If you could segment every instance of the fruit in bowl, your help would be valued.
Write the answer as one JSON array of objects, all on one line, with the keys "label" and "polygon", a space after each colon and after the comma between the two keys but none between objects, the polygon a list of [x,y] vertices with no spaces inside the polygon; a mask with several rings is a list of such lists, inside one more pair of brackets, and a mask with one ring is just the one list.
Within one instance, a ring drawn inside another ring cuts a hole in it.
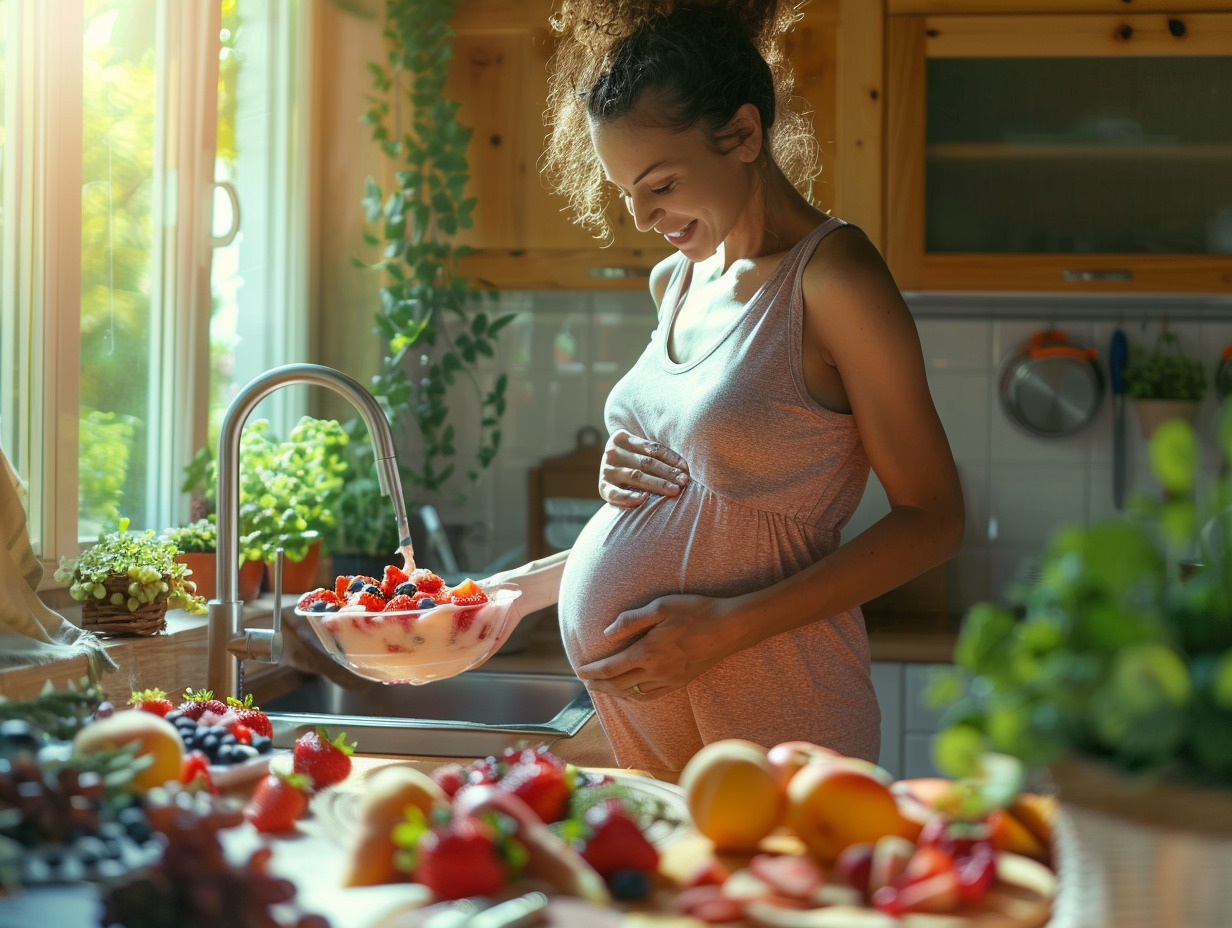
[{"label": "fruit in bowl", "polygon": [[380,579],[361,575],[339,575],[332,590],[319,588],[301,596],[294,612],[307,620],[324,647],[334,659],[363,677],[387,683],[421,684],[457,675],[486,661],[508,638],[520,616],[511,607],[522,592],[513,586],[483,587],[468,578],[452,588],[427,568],[408,572],[390,564]]}]

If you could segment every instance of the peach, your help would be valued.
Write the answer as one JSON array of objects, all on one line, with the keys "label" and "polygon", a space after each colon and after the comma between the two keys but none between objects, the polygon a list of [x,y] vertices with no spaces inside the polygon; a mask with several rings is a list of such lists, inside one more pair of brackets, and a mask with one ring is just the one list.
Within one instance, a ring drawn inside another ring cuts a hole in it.
[{"label": "peach", "polygon": [[136,757],[142,765],[130,781],[135,789],[143,791],[162,786],[169,781],[178,781],[184,754],[183,742],[174,726],[158,715],[137,709],[121,710],[108,717],[90,722],[77,731],[73,739],[73,753],[81,755],[108,752],[136,742]]},{"label": "peach", "polygon": [[885,835],[897,835],[911,841],[918,837],[921,825],[910,820],[900,812],[896,798],[885,781],[869,768],[881,769],[864,761],[832,761],[807,764],[792,777],[788,788],[786,824],[800,838],[812,855],[825,862],[834,862],[846,846],[862,842],[874,844]]},{"label": "peach", "polygon": [[785,791],[792,776],[807,763],[813,760],[821,760],[844,756],[835,751],[806,741],[788,741],[772,746],[767,753],[767,759],[778,775],[780,787]]},{"label": "peach", "polygon": [[1001,809],[992,811],[988,819],[991,830],[991,843],[998,851],[1009,851],[1047,864],[1051,859],[1051,847],[1040,840],[1025,824],[1009,811]]},{"label": "peach", "polygon": [[757,849],[759,841],[781,824],[785,799],[779,788],[777,773],[767,759],[765,748],[752,742],[736,739],[727,739],[704,746],[689,760],[681,774],[679,784],[684,790],[687,807],[698,831],[712,841],[719,851],[748,851]]}]

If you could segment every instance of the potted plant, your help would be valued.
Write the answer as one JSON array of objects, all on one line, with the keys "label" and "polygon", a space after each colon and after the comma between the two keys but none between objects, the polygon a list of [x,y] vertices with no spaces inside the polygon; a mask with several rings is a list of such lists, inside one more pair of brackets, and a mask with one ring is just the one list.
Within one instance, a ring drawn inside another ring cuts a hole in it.
[{"label": "potted plant", "polygon": [[1125,393],[1134,401],[1145,436],[1149,438],[1161,422],[1178,417],[1193,421],[1199,403],[1204,396],[1207,384],[1206,372],[1201,362],[1185,354],[1178,337],[1164,326],[1152,351],[1137,347],[1132,348],[1123,375]]},{"label": "potted plant", "polygon": [[[244,572],[254,570],[259,575],[271,569],[278,548],[284,549],[284,592],[303,592],[313,587],[321,553],[321,542],[335,527],[334,503],[342,490],[346,465],[342,452],[350,440],[339,422],[304,416],[283,441],[273,434],[268,420],[258,419],[247,424],[240,438],[239,549],[241,565],[241,598],[247,601],[259,594],[260,578],[256,590],[245,589]],[[201,450],[186,469],[186,480],[182,489],[208,501],[204,509],[212,508],[217,486],[216,463],[207,449]]]},{"label": "potted plant", "polygon": [[178,550],[173,543],[149,530],[141,533],[128,532],[129,519],[121,518],[117,532],[100,534],[97,542],[75,559],[62,558],[54,576],[58,581],[69,584],[70,597],[83,603],[82,626],[103,635],[154,635],[165,629],[166,611],[173,608],[196,614],[205,612],[205,600],[198,595],[185,565],[174,560]]},{"label": "potted plant", "polygon": [[[1226,925],[1227,911],[1213,882],[1232,870],[1232,477],[1224,475],[1199,494],[1199,448],[1191,423],[1175,418],[1158,427],[1149,444],[1152,467],[1165,493],[1161,500],[1138,498],[1126,515],[1109,521],[1059,530],[1046,550],[1036,582],[1013,592],[1011,606],[981,603],[965,615],[955,650],[956,671],[938,680],[933,696],[950,702],[946,726],[933,743],[937,762],[948,773],[965,776],[987,750],[1017,756],[1030,768],[1048,773],[1060,796],[1057,853],[1062,866],[1057,911],[1082,912],[1082,926],[1142,924]],[[1219,426],[1224,455],[1232,458],[1232,413],[1228,411]],[[1173,866],[1183,859],[1201,866]]]},{"label": "potted plant", "polygon": [[177,547],[179,552],[175,557],[176,561],[185,565],[196,587],[197,593],[208,599],[216,595],[217,528],[212,518],[203,518],[188,524],[166,529],[161,535]]}]

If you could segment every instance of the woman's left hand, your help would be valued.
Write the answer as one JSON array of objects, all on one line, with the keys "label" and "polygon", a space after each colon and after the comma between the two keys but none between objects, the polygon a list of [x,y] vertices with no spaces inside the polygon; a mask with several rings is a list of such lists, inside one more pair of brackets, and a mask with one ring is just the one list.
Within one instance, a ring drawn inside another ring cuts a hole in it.
[{"label": "woman's left hand", "polygon": [[623,612],[604,632],[608,638],[626,645],[616,653],[578,668],[577,675],[597,691],[624,698],[658,698],[681,688],[716,664],[728,653],[720,629],[730,601],[700,595],[674,594],[658,598],[643,608]]}]

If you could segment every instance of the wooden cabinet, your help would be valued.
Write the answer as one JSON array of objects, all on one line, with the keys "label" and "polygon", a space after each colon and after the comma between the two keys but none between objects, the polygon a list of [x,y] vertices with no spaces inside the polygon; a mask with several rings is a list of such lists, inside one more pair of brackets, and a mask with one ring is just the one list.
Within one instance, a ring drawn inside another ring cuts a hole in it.
[{"label": "wooden cabinet", "polygon": [[[543,119],[546,93],[546,69],[553,45],[548,23],[552,0],[461,0],[454,21],[456,35],[447,93],[460,102],[459,120],[474,129],[469,151],[472,193],[477,199],[473,228],[459,238],[478,251],[464,260],[461,271],[478,283],[500,289],[552,289],[646,288],[649,270],[671,251],[660,235],[639,232],[618,202],[613,207],[614,242],[604,248],[587,230],[571,223],[564,199],[552,192],[538,167],[547,132]],[[814,188],[817,204],[863,226],[875,242],[879,240],[881,215],[882,17],[880,4],[861,0],[813,0],[784,46],[797,77],[797,95],[812,114],[822,153],[822,172]]]},{"label": "wooden cabinet", "polygon": [[887,9],[886,254],[900,287],[910,290],[990,290],[1101,292],[1229,292],[1232,280],[1232,4],[1029,1],[1002,4],[889,0]]}]

